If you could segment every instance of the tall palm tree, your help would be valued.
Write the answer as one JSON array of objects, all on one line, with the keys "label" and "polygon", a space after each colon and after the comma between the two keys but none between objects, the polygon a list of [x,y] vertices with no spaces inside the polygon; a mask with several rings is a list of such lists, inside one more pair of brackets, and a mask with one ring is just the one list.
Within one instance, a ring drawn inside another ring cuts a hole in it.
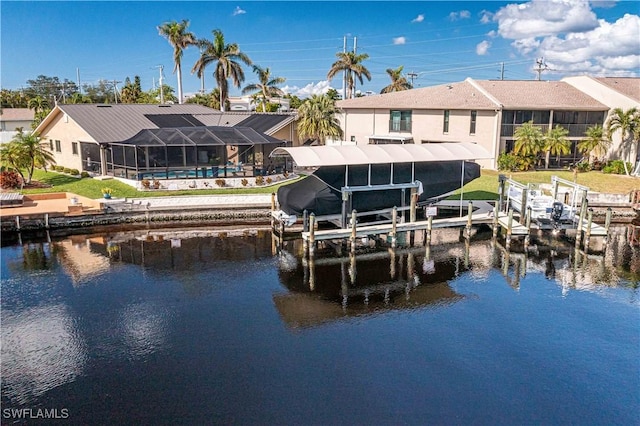
[{"label": "tall palm tree", "polygon": [[244,72],[240,63],[242,62],[249,66],[253,63],[246,54],[240,51],[239,47],[236,43],[226,44],[223,33],[219,29],[213,30],[213,41],[205,40],[200,40],[199,44],[202,53],[192,69],[192,73],[196,72],[198,77],[202,76],[206,68],[210,63],[215,62],[216,66],[213,74],[216,80],[220,94],[220,110],[224,112],[226,100],[228,99],[228,79],[231,79],[233,84],[239,88],[244,79]]},{"label": "tall palm tree", "polygon": [[556,156],[558,162],[561,154],[565,155],[571,153],[571,146],[570,142],[567,138],[569,131],[565,128],[559,125],[557,125],[548,131],[543,140],[543,149],[546,153],[545,160],[545,168],[548,169],[551,154]]},{"label": "tall palm tree", "polygon": [[406,90],[412,89],[413,87],[402,74],[403,66],[401,66],[396,69],[389,68],[385,70],[391,79],[391,84],[383,88],[380,93],[387,93]]},{"label": "tall palm tree", "polygon": [[586,138],[577,143],[577,149],[584,155],[590,157],[589,160],[591,162],[591,156],[598,158],[603,158],[611,145],[611,141],[605,136],[604,128],[600,125],[594,125],[587,128],[585,134]]},{"label": "tall palm tree", "polygon": [[640,139],[640,112],[635,107],[625,111],[621,108],[615,108],[612,114],[607,121],[606,128],[608,138],[611,139],[612,135],[619,131],[621,135],[621,142],[620,149],[623,153],[622,157],[625,171],[628,176],[630,174],[628,169],[627,162],[631,154],[632,148],[636,148],[636,157],[638,154],[638,142]]},{"label": "tall palm tree", "polygon": [[[43,143],[40,137],[34,133],[28,133],[20,132],[8,143],[3,145],[0,151],[0,161],[5,164],[15,169],[22,177],[24,182],[28,184],[31,183],[32,178],[35,167],[37,166],[46,168],[47,163],[54,164],[55,160],[53,155],[47,148],[47,144]],[[26,179],[22,170],[24,169],[27,174]]]},{"label": "tall palm tree", "polygon": [[189,25],[189,20],[183,20],[179,23],[175,21],[166,22],[157,27],[159,34],[167,39],[174,49],[173,61],[174,59],[174,67],[173,72],[177,74],[178,86],[178,99],[179,105],[183,103],[182,77],[181,64],[184,49],[191,45],[195,45],[197,42],[195,35],[187,30]]},{"label": "tall palm tree", "polygon": [[342,137],[343,133],[336,115],[339,111],[335,105],[335,101],[326,95],[313,95],[312,97],[305,100],[298,109],[298,134],[301,139],[308,138],[319,141],[323,146],[327,137]]},{"label": "tall palm tree", "polygon": [[338,52],[336,55],[339,59],[332,64],[331,68],[327,75],[327,79],[332,79],[337,74],[342,71],[346,71],[346,97],[347,99],[355,96],[355,82],[354,75],[363,85],[363,76],[367,78],[370,82],[371,76],[369,70],[361,63],[365,60],[369,58],[369,54],[357,54],[352,51],[348,52]]},{"label": "tall palm tree", "polygon": [[516,155],[520,155],[526,157],[534,157],[542,151],[543,147],[543,134],[540,128],[533,125],[533,121],[530,121],[523,124],[515,130],[514,135],[515,139],[514,150],[513,150]]},{"label": "tall palm tree", "polygon": [[253,66],[253,71],[258,75],[259,83],[253,83],[248,85],[242,90],[242,94],[245,94],[256,91],[262,96],[262,100],[263,112],[266,112],[267,103],[270,98],[274,96],[283,96],[284,92],[276,86],[283,83],[287,80],[282,77],[271,77],[270,68],[262,68],[256,65]]}]

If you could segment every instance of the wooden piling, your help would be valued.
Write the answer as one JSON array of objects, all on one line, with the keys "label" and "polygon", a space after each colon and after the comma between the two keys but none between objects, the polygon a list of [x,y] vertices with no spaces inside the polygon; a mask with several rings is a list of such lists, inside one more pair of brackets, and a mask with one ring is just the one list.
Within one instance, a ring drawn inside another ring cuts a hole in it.
[{"label": "wooden piling", "polygon": [[392,248],[395,248],[397,243],[397,207],[395,206],[393,207],[392,216],[392,221],[391,240],[391,244]]},{"label": "wooden piling", "polygon": [[492,222],[493,232],[493,238],[495,239],[497,236],[499,228],[499,221],[498,223],[500,207],[499,209],[499,203],[500,202],[496,202],[494,206],[493,215],[493,219],[492,217],[493,223]]},{"label": "wooden piling", "polygon": [[425,241],[425,246],[429,247],[431,243],[433,224],[433,216],[429,216],[427,220],[426,236]]},{"label": "wooden piling", "polygon": [[532,210],[531,206],[527,206],[525,222],[525,225],[527,229],[527,233],[525,237],[524,244],[525,251],[528,248],[530,241],[531,224]]},{"label": "wooden piling", "polygon": [[609,230],[612,218],[612,211],[611,207],[608,207],[606,212],[605,221],[605,231],[608,238]]},{"label": "wooden piling", "polygon": [[473,208],[473,202],[469,200],[468,205],[468,216],[466,225],[465,230],[465,237],[470,239],[471,235],[472,220]]},{"label": "wooden piling", "polygon": [[508,212],[507,230],[506,235],[506,242],[505,240],[507,250],[509,249],[511,241],[512,236],[513,218],[513,209],[510,208]]},{"label": "wooden piling", "polygon": [[523,189],[521,199],[520,218],[519,223],[523,225],[525,224],[526,218],[527,205],[528,187],[527,189]]},{"label": "wooden piling", "polygon": [[576,247],[579,247],[582,241],[582,225],[584,221],[586,213],[587,205],[586,191],[583,191],[583,195],[580,208],[580,212],[576,235]]},{"label": "wooden piling", "polygon": [[350,245],[350,249],[352,253],[354,253],[356,249],[356,240],[357,214],[356,209],[352,210],[351,219],[351,226]]},{"label": "wooden piling", "polygon": [[593,209],[589,207],[587,217],[587,228],[585,232],[585,236],[584,247],[585,252],[588,251],[590,241],[591,233],[591,229],[593,217]]},{"label": "wooden piling", "polygon": [[15,219],[16,225],[16,230],[19,232],[21,229],[20,221],[20,217],[18,214]]},{"label": "wooden piling", "polygon": [[315,214],[313,213],[312,212],[309,218],[309,255],[313,257],[315,250]]},{"label": "wooden piling", "polygon": [[50,225],[49,224],[49,213],[45,213],[44,215],[45,225],[45,229],[49,229]]}]

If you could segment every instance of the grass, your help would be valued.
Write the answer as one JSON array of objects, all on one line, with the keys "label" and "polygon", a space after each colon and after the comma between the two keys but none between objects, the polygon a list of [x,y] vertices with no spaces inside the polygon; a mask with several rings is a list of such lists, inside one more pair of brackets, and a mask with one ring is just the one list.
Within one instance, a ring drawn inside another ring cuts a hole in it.
[{"label": "grass", "polygon": [[167,196],[204,195],[221,194],[254,194],[265,193],[269,194],[276,191],[283,183],[268,186],[241,188],[220,188],[189,190],[180,190],[164,191],[160,190],[146,191],[140,191],[115,179],[103,180],[88,178],[81,179],[64,174],[53,172],[45,172],[41,170],[35,170],[33,180],[52,185],[50,188],[42,188],[24,189],[23,194],[29,194],[59,192],[69,192],[92,199],[102,198],[102,188],[107,187],[111,188],[113,192],[112,196],[119,198],[133,198]]},{"label": "grass", "polygon": [[[106,187],[113,188],[113,197],[126,198],[131,198],[163,196],[227,194],[245,194],[268,193],[276,192],[278,187],[286,183],[269,186],[241,188],[226,188],[167,191],[139,191],[134,188],[115,179],[102,181],[89,178],[81,179],[54,172],[45,172],[37,169],[34,174],[34,180],[53,185],[52,188],[24,189],[25,194],[56,192],[68,192],[94,199],[102,197],[101,188]],[[531,183],[538,184],[542,183],[550,184],[552,175],[571,181],[575,181],[573,171],[558,170],[506,173],[483,169],[479,178],[464,186],[464,198],[468,200],[498,200],[498,174],[505,174],[509,177],[524,184]],[[640,189],[640,178],[621,175],[604,174],[598,171],[591,171],[583,173],[578,173],[576,182],[581,185],[589,187],[591,191],[597,192],[619,194],[627,194],[636,189]],[[458,199],[460,191],[456,191],[457,195],[452,195],[450,199]]]},{"label": "grass", "polygon": [[[536,184],[551,184],[551,177],[554,176],[574,182],[574,175],[572,171],[558,170],[551,170],[507,173],[482,169],[481,177],[464,186],[464,199],[471,200],[498,200],[498,174],[503,174],[518,182],[525,184],[531,183]],[[578,173],[576,177],[576,183],[587,187],[594,192],[617,194],[627,194],[634,190],[640,189],[640,178],[621,175],[605,174],[599,171],[589,171],[591,172]],[[452,199],[458,199],[460,192],[456,191],[457,196],[448,197]]]}]

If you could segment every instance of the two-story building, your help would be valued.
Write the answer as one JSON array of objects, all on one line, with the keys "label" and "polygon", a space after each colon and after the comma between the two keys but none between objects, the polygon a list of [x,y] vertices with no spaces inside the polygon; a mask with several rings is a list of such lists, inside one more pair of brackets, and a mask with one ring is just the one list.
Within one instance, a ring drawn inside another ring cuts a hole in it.
[{"label": "two-story building", "polygon": [[[461,82],[338,101],[337,105],[342,111],[339,118],[345,137],[344,141],[332,143],[359,144],[465,142],[478,143],[494,155],[494,159],[479,161],[485,167],[496,168],[499,154],[513,150],[515,130],[525,122],[532,121],[544,131],[557,125],[563,126],[569,131],[568,138],[571,143],[571,154],[552,160],[552,165],[565,166],[579,161],[581,156],[576,147],[577,143],[584,138],[586,129],[594,125],[604,125],[612,108],[629,106],[634,102],[612,106],[618,102],[612,94],[607,98],[590,96],[590,86],[579,81],[534,81],[476,80],[469,78]],[[613,80],[607,79],[598,79],[601,85],[610,86]],[[629,79],[638,84],[640,79]],[[625,82],[624,87],[632,85]]]}]

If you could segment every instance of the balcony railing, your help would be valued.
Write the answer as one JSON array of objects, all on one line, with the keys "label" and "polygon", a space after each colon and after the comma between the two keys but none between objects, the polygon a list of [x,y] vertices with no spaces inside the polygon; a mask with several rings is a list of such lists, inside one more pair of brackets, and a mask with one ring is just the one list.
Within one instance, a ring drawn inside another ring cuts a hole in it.
[{"label": "balcony railing", "polygon": [[[554,126],[559,125],[563,127],[569,131],[568,137],[584,137],[587,128],[593,126],[593,124],[554,124]],[[501,129],[501,137],[510,137],[514,136],[515,130],[523,125],[521,124],[502,124]],[[534,124],[534,126],[540,128],[543,133],[547,133],[549,129],[549,125],[545,124]]]},{"label": "balcony railing", "polygon": [[392,132],[411,132],[411,120],[389,120],[389,131]]}]

